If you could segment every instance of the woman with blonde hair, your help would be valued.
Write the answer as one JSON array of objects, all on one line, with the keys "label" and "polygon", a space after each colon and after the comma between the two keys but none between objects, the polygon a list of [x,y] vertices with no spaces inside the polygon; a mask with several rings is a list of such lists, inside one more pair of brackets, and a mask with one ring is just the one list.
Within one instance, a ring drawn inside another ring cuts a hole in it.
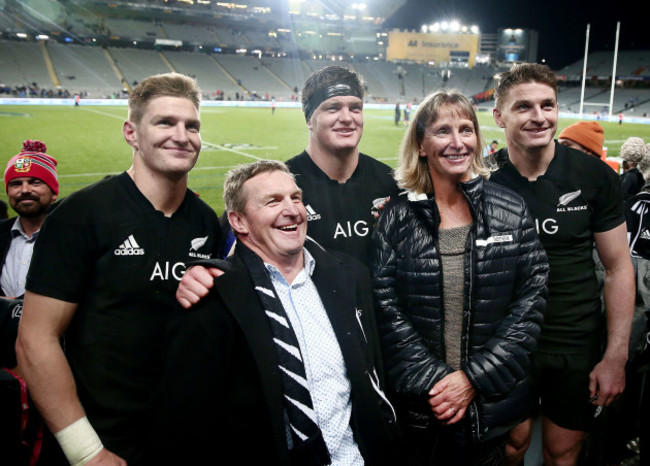
[{"label": "woman with blonde hair", "polygon": [[483,141],[475,111],[466,97],[455,91],[438,91],[428,96],[418,107],[402,142],[395,178],[406,193],[387,205],[374,234],[374,289],[388,383],[393,400],[399,410],[397,418],[405,435],[407,464],[497,465],[502,463],[508,430],[527,417],[529,391],[526,379],[530,364],[530,357],[539,336],[546,295],[547,259],[523,200],[516,193],[486,180],[490,172],[483,159]]}]

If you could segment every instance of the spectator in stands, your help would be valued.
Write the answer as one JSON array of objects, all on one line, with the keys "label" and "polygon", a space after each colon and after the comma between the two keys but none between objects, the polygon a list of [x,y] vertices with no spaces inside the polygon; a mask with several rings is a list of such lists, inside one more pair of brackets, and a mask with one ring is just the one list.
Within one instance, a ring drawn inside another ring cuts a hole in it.
[{"label": "spectator in stands", "polygon": [[[534,218],[550,263],[549,298],[538,349],[534,355],[532,375],[541,403],[544,464],[575,464],[584,441],[602,407],[610,404],[624,389],[629,336],[633,308],[634,282],[632,266],[628,255],[625,220],[618,176],[593,157],[554,142],[558,118],[557,85],[555,75],[546,65],[521,63],[500,75],[495,91],[495,106],[493,113],[497,125],[505,130],[506,146],[495,155],[499,168],[490,179],[512,189],[523,196]],[[530,442],[531,419],[512,430],[508,451],[512,464],[519,464]],[[601,302],[592,255],[594,241],[605,270],[604,295],[606,322],[601,313]],[[602,327],[607,324],[606,350],[602,353]]]},{"label": "spectator in stands", "polygon": [[[216,214],[187,187],[188,173],[197,161],[201,147],[199,110],[200,92],[194,80],[176,72],[144,78],[130,94],[128,119],[123,125],[123,136],[132,149],[133,164],[128,170],[70,195],[48,215],[35,248],[28,276],[23,313],[16,345],[18,360],[39,410],[55,435],[71,464],[84,464],[89,461],[103,464],[138,465],[144,440],[150,428],[146,414],[151,395],[159,382],[160,346],[167,323],[177,310],[174,292],[188,260],[218,256],[221,244],[221,232]],[[65,354],[59,341],[65,333]]]},{"label": "spectator in stands", "polygon": [[[303,198],[308,214],[310,236],[325,248],[348,253],[363,263],[368,264],[371,247],[371,230],[374,223],[374,208],[399,192],[390,167],[360,152],[359,145],[364,126],[363,109],[364,89],[361,78],[356,72],[338,65],[330,65],[312,74],[306,81],[302,91],[302,103],[309,134],[308,146],[301,154],[288,160],[287,164],[296,177],[296,182],[303,191]],[[212,274],[219,274],[216,268],[208,272],[202,267],[194,267],[184,275],[177,296],[183,306],[189,307],[207,293],[212,284]]]},{"label": "spectator in stands", "polygon": [[644,177],[637,167],[637,165],[644,157],[646,153],[646,146],[643,139],[638,137],[630,137],[622,144],[619,157],[623,159],[623,172],[620,176],[621,188],[624,201],[628,200],[641,191],[645,183]]},{"label": "spectator in stands", "polygon": [[558,142],[563,145],[576,149],[601,159],[617,173],[619,169],[619,163],[613,160],[609,160],[606,155],[603,145],[604,141],[604,129],[597,121],[579,121],[569,126],[560,132],[558,138]]},{"label": "spectator in stands", "polygon": [[580,121],[570,125],[561,131],[558,137],[558,142],[563,145],[576,149],[593,156],[597,158],[601,158],[604,140],[604,129],[597,121]]},{"label": "spectator in stands", "polygon": [[38,237],[48,209],[58,196],[59,188],[55,158],[46,153],[46,145],[40,141],[25,140],[20,153],[14,156],[8,161],[4,174],[7,197],[12,208],[18,215],[18,217],[0,221],[0,279],[1,295],[12,298],[22,297],[25,292],[25,282],[35,242]]},{"label": "spectator in stands", "polygon": [[530,366],[530,357],[539,336],[545,302],[548,262],[523,199],[511,191],[485,179],[489,173],[484,164],[481,135],[476,114],[469,100],[460,93],[440,91],[426,97],[419,106],[402,142],[396,178],[407,194],[388,204],[381,216],[373,237],[375,248],[373,268],[377,316],[387,374],[387,386],[394,395],[398,422],[404,431],[406,465],[428,465],[497,466],[503,463],[508,431],[526,418],[530,392],[527,376]]},{"label": "spectator in stands", "polygon": [[[625,201],[625,212],[630,251],[635,271],[636,285],[635,309],[630,342],[630,358],[626,373],[626,388],[621,399],[617,400],[613,410],[608,412],[604,445],[606,465],[621,465],[626,457],[626,446],[630,440],[639,437],[640,460],[638,464],[644,465],[649,464],[648,452],[650,437],[650,400],[646,388],[650,358],[648,347],[648,318],[650,314],[650,184],[646,184],[639,192]],[[638,161],[638,167],[645,179],[650,179],[650,145],[644,145],[642,138],[628,138],[620,152],[635,152],[634,159]]]},{"label": "spectator in stands", "polygon": [[[626,201],[626,217],[628,230],[630,237],[630,252],[633,257],[641,257],[650,260],[650,181],[630,199]],[[643,144],[642,138],[629,138],[624,144],[620,153],[635,153],[634,159],[638,162],[638,168],[644,179],[650,179],[650,144]]]},{"label": "spectator in stands", "polygon": [[237,465],[311,465],[344,464],[395,465],[394,412],[383,392],[381,361],[368,270],[349,256],[327,251],[306,238],[308,214],[301,199],[301,191],[285,164],[277,161],[259,161],[230,170],[224,183],[224,197],[229,221],[238,238],[234,254],[218,266],[228,271],[216,280],[212,291],[193,312],[188,312],[173,323],[168,344],[164,378],[154,406],[153,449],[160,459],[152,464],[206,465],[229,452]]},{"label": "spectator in stands", "polygon": [[492,154],[498,151],[498,142],[497,140],[493,140],[490,144],[488,152],[488,154]]},{"label": "spectator in stands", "polygon": [[[25,281],[35,243],[48,210],[57,199],[59,188],[55,159],[46,154],[46,145],[40,141],[25,140],[21,152],[8,161],[5,172],[6,191],[10,205],[19,216],[0,221],[0,297],[0,367],[11,369],[17,374],[15,345],[25,289]],[[13,426],[6,425],[14,418],[8,414],[11,400],[6,389],[0,391],[0,404],[7,409],[0,424],[0,448],[5,463],[17,466],[31,464],[19,455],[30,447],[39,464],[51,466],[68,463],[49,429],[42,429],[42,423],[31,400],[27,400],[23,417]],[[25,434],[22,439],[14,439],[4,430],[5,426],[16,432],[23,430]],[[13,450],[16,454],[16,459],[12,455]]]}]

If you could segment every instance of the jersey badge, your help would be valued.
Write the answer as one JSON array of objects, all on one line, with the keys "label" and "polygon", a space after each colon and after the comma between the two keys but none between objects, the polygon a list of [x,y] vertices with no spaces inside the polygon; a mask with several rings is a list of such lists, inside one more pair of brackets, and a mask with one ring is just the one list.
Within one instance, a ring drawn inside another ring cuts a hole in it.
[{"label": "jersey badge", "polygon": [[483,247],[493,243],[498,243],[513,242],[513,238],[512,235],[501,235],[497,236],[493,236],[486,239],[485,240],[479,239],[476,240],[476,247]]},{"label": "jersey badge", "polygon": [[18,172],[22,173],[30,171],[30,170],[32,163],[32,159],[28,157],[24,157],[22,158],[18,158],[14,163],[14,169]]},{"label": "jersey badge", "polygon": [[588,206],[585,204],[577,206],[569,206],[569,202],[570,203],[581,196],[581,189],[576,191],[567,193],[559,197],[557,208],[557,212],[565,212],[580,211],[587,210]]},{"label": "jersey badge", "polygon": [[192,239],[190,243],[190,249],[188,255],[191,257],[205,259],[210,259],[212,254],[208,253],[202,253],[197,251],[207,243],[209,236],[204,237],[200,237]]}]

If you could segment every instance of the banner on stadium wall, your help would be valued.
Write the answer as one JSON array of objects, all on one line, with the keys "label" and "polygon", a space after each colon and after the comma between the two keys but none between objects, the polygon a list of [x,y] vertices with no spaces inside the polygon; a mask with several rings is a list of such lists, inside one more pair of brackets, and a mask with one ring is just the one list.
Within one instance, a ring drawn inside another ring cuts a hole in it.
[{"label": "banner on stadium wall", "polygon": [[420,63],[426,63],[433,62],[437,64],[451,61],[451,56],[461,52],[469,52],[468,67],[473,68],[479,45],[479,36],[474,34],[464,34],[420,33],[413,32],[391,31],[388,36],[388,44],[386,52],[387,61],[398,60],[410,60]]}]

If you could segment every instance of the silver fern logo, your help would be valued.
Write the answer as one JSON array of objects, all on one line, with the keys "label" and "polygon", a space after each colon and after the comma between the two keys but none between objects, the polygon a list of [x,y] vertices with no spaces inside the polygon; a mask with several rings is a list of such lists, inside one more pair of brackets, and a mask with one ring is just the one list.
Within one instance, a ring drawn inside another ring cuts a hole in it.
[{"label": "silver fern logo", "polygon": [[[588,205],[585,203],[584,199],[581,198],[582,194],[581,189],[576,191],[570,192],[560,196],[559,201],[557,207],[557,212],[567,212],[584,211],[588,209]],[[583,199],[582,200],[582,205],[574,206],[567,205],[579,198]]]},{"label": "silver fern logo", "polygon": [[206,237],[201,237],[193,239],[191,242],[191,250],[197,251],[199,248],[206,244],[207,240],[208,240],[208,236],[204,236]]},{"label": "silver fern logo", "polygon": [[191,240],[190,245],[190,249],[188,253],[188,256],[196,258],[205,259],[210,259],[212,256],[210,252],[205,252],[201,253],[197,251],[208,243],[209,236],[204,237],[198,237]]},{"label": "silver fern logo", "polygon": [[568,193],[561,196],[559,199],[558,207],[566,206],[569,203],[581,195],[581,190],[576,190],[578,191]]}]

